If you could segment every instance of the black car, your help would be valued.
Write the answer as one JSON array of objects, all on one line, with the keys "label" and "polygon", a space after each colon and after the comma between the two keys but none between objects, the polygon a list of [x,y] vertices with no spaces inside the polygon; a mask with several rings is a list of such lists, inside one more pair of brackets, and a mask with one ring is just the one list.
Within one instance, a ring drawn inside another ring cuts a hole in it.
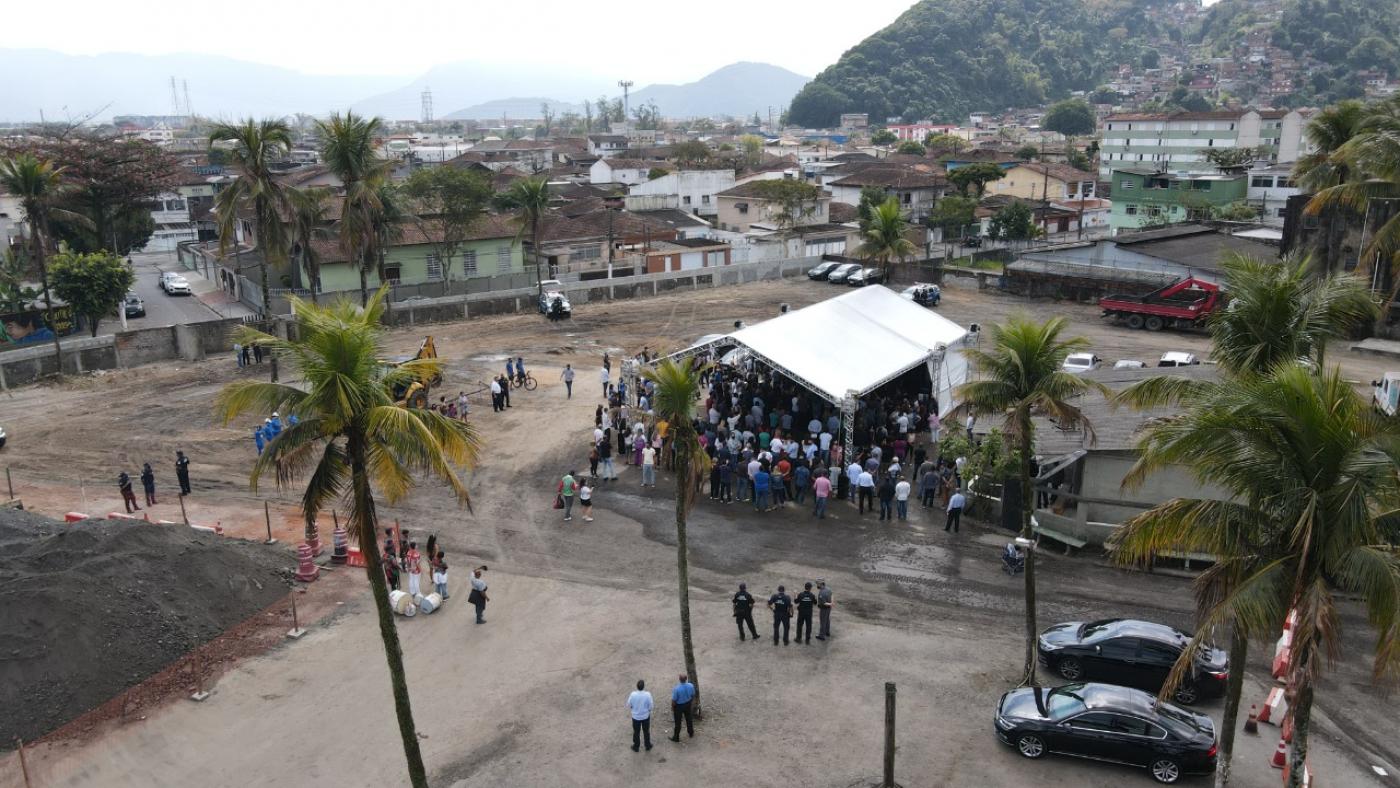
[{"label": "black car", "polygon": [[978,236],[969,236],[963,239],[962,244],[965,247],[974,248],[978,248],[982,246],[983,242],[982,238]]},{"label": "black car", "polygon": [[[1038,639],[1039,662],[1069,681],[1099,680],[1158,692],[1191,637],[1185,633],[1165,625],[1130,619],[1107,619],[1088,623],[1074,622],[1059,624],[1044,631]],[[1178,702],[1189,705],[1203,698],[1218,697],[1224,693],[1229,671],[1228,654],[1206,643],[1197,652],[1191,674],[1178,687],[1172,697]]]},{"label": "black car", "polygon": [[808,270],[807,274],[810,279],[816,281],[825,280],[830,273],[841,264],[837,262],[828,261],[823,262]]},{"label": "black car", "polygon": [[998,738],[1027,758],[1034,759],[1053,753],[1145,768],[1157,782],[1172,784],[1187,774],[1211,774],[1216,768],[1217,742],[1211,718],[1158,701],[1151,693],[1108,684],[1067,684],[1059,688],[1029,687],[1011,690],[1000,698],[994,724]]}]

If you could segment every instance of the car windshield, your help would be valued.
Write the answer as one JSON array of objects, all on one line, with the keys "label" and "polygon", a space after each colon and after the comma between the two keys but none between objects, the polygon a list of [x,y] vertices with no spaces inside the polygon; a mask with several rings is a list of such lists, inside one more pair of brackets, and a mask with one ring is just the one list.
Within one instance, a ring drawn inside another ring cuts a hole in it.
[{"label": "car windshield", "polygon": [[1116,619],[1107,619],[1087,623],[1082,625],[1078,634],[1081,641],[1086,641],[1100,638],[1109,634],[1112,627],[1118,620]]},{"label": "car windshield", "polygon": [[1080,692],[1084,685],[1080,684],[1068,684],[1050,691],[1046,698],[1046,708],[1049,719],[1058,720],[1086,710],[1087,706]]}]

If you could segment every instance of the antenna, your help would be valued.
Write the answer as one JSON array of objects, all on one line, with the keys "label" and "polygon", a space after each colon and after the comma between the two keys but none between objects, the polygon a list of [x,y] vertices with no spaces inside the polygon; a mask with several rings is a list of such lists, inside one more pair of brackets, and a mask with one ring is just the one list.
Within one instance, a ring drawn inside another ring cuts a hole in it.
[{"label": "antenna", "polygon": [[427,124],[434,122],[432,94],[430,88],[425,88],[421,94],[422,112],[422,123]]},{"label": "antenna", "polygon": [[181,108],[177,86],[176,76],[170,76],[170,90],[172,113],[173,117],[181,114]]},{"label": "antenna", "polygon": [[629,99],[630,87],[636,84],[631,80],[622,80],[617,83],[624,90],[624,113],[623,122],[626,123],[630,114]]},{"label": "antenna", "polygon": [[185,114],[193,118],[194,113],[193,113],[188,90],[188,81],[183,79],[181,81],[183,90]]}]

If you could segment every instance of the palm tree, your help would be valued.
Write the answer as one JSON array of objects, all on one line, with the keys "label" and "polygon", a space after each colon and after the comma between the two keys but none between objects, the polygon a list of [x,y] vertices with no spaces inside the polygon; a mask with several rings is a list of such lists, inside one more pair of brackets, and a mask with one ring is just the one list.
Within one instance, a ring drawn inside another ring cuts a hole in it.
[{"label": "palm tree", "polygon": [[55,324],[47,275],[46,247],[51,218],[60,218],[66,221],[91,224],[90,220],[80,214],[57,206],[67,190],[63,182],[63,168],[55,166],[49,161],[24,151],[0,161],[0,185],[10,194],[19,199],[29,230],[33,258],[40,274],[47,324],[53,336],[57,372],[62,375],[62,350]]},{"label": "palm tree", "polygon": [[[1313,151],[1299,158],[1294,168],[1294,178],[1306,192],[1313,193],[1348,182],[1354,173],[1346,161],[1336,157],[1337,151],[1357,133],[1359,125],[1366,115],[1365,105],[1361,101],[1345,100],[1320,111],[1310,120],[1303,133]],[[1329,267],[1338,267],[1341,244],[1345,233],[1346,220],[1339,210],[1330,211],[1326,221],[1326,230],[1318,240],[1325,253],[1321,260]]]},{"label": "palm tree", "polygon": [[280,434],[255,461],[249,483],[255,492],[262,477],[271,475],[278,488],[291,487],[300,476],[309,479],[300,501],[306,517],[313,522],[318,513],[337,502],[349,513],[349,529],[363,551],[390,675],[398,722],[412,786],[426,788],[427,780],[414,723],[399,642],[377,544],[376,488],[391,504],[409,494],[420,472],[444,481],[463,505],[471,502],[456,467],[474,465],[481,446],[473,427],[430,410],[396,407],[389,391],[441,373],[441,362],[424,358],[393,366],[378,361],[385,356],[380,325],[385,289],[381,286],[364,309],[343,299],[322,307],[291,297],[296,339],[283,339],[243,326],[234,333],[238,341],[271,347],[286,358],[300,386],[242,380],[228,385],[216,396],[215,415],[226,424],[244,412],[259,414],[274,410],[298,415],[300,421]]},{"label": "palm tree", "polygon": [[665,359],[642,373],[644,377],[656,384],[654,407],[657,417],[667,421],[675,457],[674,462],[677,477],[675,515],[676,519],[678,587],[683,653],[687,674],[696,687],[694,706],[696,716],[701,715],[700,686],[695,660],[691,628],[688,581],[688,563],[686,522],[700,480],[709,474],[710,458],[700,446],[694,426],[695,404],[701,390],[700,377],[706,366],[691,359],[681,362]]},{"label": "palm tree", "polygon": [[[1328,340],[1345,336],[1350,328],[1375,317],[1379,309],[1364,282],[1351,275],[1308,276],[1308,258],[1293,256],[1275,264],[1240,255],[1228,255],[1222,262],[1227,290],[1231,293],[1230,308],[1213,313],[1209,326],[1213,342],[1212,354],[1226,378],[1222,381],[1207,381],[1176,377],[1152,377],[1121,391],[1116,400],[1141,408],[1171,405],[1195,408],[1238,380],[1266,377],[1275,367],[1301,360],[1321,369]],[[1216,774],[1216,785],[1228,785],[1244,671],[1238,668],[1229,675],[1220,735],[1220,766]],[[1254,546],[1264,539],[1261,534],[1251,533],[1215,546],[1210,554],[1246,565],[1257,558]],[[1248,628],[1243,624],[1231,626],[1230,664],[1245,666],[1249,653]],[[1204,580],[1196,589],[1196,603],[1202,617],[1218,603],[1218,588]],[[1114,553],[1121,562],[1133,563],[1139,559],[1132,551]],[[1126,483],[1135,485],[1154,466],[1147,464]],[[1173,691],[1185,672],[1175,675],[1163,690],[1164,696]],[[1232,527],[1243,528],[1258,520],[1239,520]],[[1186,545],[1170,549],[1199,552]],[[1181,663],[1183,672],[1190,663],[1185,656]],[[1153,535],[1149,539],[1167,539],[1168,535]],[[1213,527],[1203,522],[1194,527]]]},{"label": "palm tree", "polygon": [[[268,318],[274,320],[269,287],[269,268],[282,262],[286,251],[286,232],[282,220],[288,209],[286,189],[274,176],[270,165],[287,153],[292,143],[290,131],[284,121],[271,119],[259,121],[249,118],[238,124],[219,123],[214,126],[209,137],[211,146],[225,142],[233,143],[227,155],[238,176],[215,197],[215,214],[219,232],[220,254],[225,254],[230,240],[236,242],[239,214],[243,209],[252,212],[253,232],[261,252],[260,285],[263,312]],[[271,382],[278,381],[278,360],[275,352],[270,359]]]},{"label": "palm tree", "polygon": [[522,212],[521,235],[528,226],[530,233],[540,299],[543,300],[542,274],[540,240],[540,224],[543,217],[547,214],[551,197],[548,189],[547,178],[542,176],[519,180],[512,184],[502,200],[503,205]]},{"label": "palm tree", "polygon": [[[1342,647],[1337,593],[1359,595],[1372,626],[1379,631],[1373,670],[1378,679],[1400,678],[1400,558],[1384,544],[1393,538],[1394,509],[1400,501],[1400,424],[1372,413],[1336,369],[1317,375],[1308,364],[1286,361],[1265,375],[1236,378],[1203,394],[1181,417],[1154,423],[1140,441],[1141,456],[1130,475],[1131,480],[1168,465],[1184,466],[1203,484],[1221,488],[1229,500],[1174,499],[1129,520],[1112,538],[1121,561],[1144,562],[1163,549],[1201,551],[1217,556],[1217,563],[1196,582],[1197,605],[1203,625],[1177,664],[1168,685],[1179,682],[1210,629],[1229,620],[1237,638],[1267,638],[1277,634],[1289,609],[1297,612],[1288,682],[1295,693],[1289,710],[1295,724],[1289,785],[1300,785],[1307,753],[1312,701],[1324,658],[1337,658]],[[1244,662],[1233,663],[1235,673],[1243,672]]]},{"label": "palm tree", "polygon": [[392,164],[376,155],[376,138],[382,128],[381,118],[357,116],[350,110],[343,114],[333,112],[327,121],[317,121],[316,125],[321,141],[321,154],[326,166],[341,180],[343,191],[339,236],[342,249],[359,270],[362,305],[368,305],[369,293],[367,270],[375,261],[376,226],[383,208],[380,198],[380,190]]},{"label": "palm tree", "polygon": [[298,189],[293,187],[288,189],[287,194],[291,209],[292,245],[297,251],[301,266],[304,270],[313,303],[319,303],[318,290],[320,275],[320,258],[314,242],[327,239],[332,236],[326,227],[328,222],[330,191],[322,188]]},{"label": "palm tree", "polygon": [[[1103,385],[1061,370],[1066,356],[1088,346],[1084,338],[1061,339],[1067,320],[1059,317],[1040,324],[1019,317],[991,326],[991,349],[972,348],[963,352],[982,379],[962,385],[955,394],[962,401],[953,411],[954,419],[966,414],[1004,417],[1004,432],[1019,452],[1019,482],[1023,539],[1033,539],[1030,462],[1034,443],[1033,415],[1049,416],[1063,429],[1081,428],[1092,439],[1092,426],[1079,408],[1067,401],[1092,389],[1107,394]],[[1036,645],[1038,634],[1036,621],[1035,550],[1029,550],[1025,562],[1026,643],[1023,685],[1036,684]]]},{"label": "palm tree", "polygon": [[900,261],[917,252],[915,245],[904,236],[907,226],[896,198],[892,196],[880,204],[872,208],[869,221],[861,232],[862,244],[857,253],[869,261],[878,261],[887,277],[891,259]]}]

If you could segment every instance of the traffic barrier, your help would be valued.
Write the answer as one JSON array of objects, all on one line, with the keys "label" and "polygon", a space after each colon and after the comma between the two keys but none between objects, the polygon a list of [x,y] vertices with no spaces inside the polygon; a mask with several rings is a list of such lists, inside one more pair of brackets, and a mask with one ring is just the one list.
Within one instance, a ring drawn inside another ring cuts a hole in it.
[{"label": "traffic barrier", "polygon": [[347,552],[346,561],[347,565],[355,567],[366,567],[366,561],[360,549],[356,547],[348,547]]},{"label": "traffic barrier", "polygon": [[309,545],[302,543],[297,548],[298,567],[295,575],[296,579],[302,582],[311,582],[317,579],[319,575],[319,567],[314,564],[312,551]]},{"label": "traffic barrier", "polygon": [[338,526],[333,529],[333,552],[331,558],[332,563],[339,565],[347,563],[347,550],[348,542],[346,530],[342,527]]},{"label": "traffic barrier", "polygon": [[113,512],[109,512],[105,518],[111,520],[117,519],[132,520],[140,519],[135,516],[130,514]]},{"label": "traffic barrier", "polygon": [[193,529],[214,533],[219,535],[223,535],[223,530],[220,525],[212,526],[208,526],[191,523],[189,527]]},{"label": "traffic barrier", "polygon": [[1287,745],[1281,738],[1271,760],[1271,766],[1274,768],[1283,769],[1287,762]]},{"label": "traffic barrier", "polygon": [[67,512],[64,516],[65,522],[70,523],[76,522],[87,519],[89,516],[83,513],[73,512]]},{"label": "traffic barrier", "polygon": [[1291,744],[1293,737],[1293,717],[1291,714],[1286,716],[1281,727],[1282,739],[1286,742]]},{"label": "traffic barrier", "polygon": [[1279,725],[1287,713],[1288,707],[1283,688],[1274,686],[1269,692],[1263,707],[1258,716],[1258,721],[1269,724]]},{"label": "traffic barrier", "polygon": [[390,592],[389,597],[391,606],[395,612],[406,617],[412,617],[416,615],[418,608],[414,605],[412,597],[405,591],[399,590],[394,590]]},{"label": "traffic barrier", "polygon": [[420,595],[417,600],[420,611],[426,614],[430,614],[442,606],[442,598],[436,591],[425,596]]},{"label": "traffic barrier", "polygon": [[1291,648],[1285,647],[1276,652],[1275,656],[1272,663],[1271,672],[1272,677],[1277,680],[1283,680],[1288,673],[1291,662]]}]

